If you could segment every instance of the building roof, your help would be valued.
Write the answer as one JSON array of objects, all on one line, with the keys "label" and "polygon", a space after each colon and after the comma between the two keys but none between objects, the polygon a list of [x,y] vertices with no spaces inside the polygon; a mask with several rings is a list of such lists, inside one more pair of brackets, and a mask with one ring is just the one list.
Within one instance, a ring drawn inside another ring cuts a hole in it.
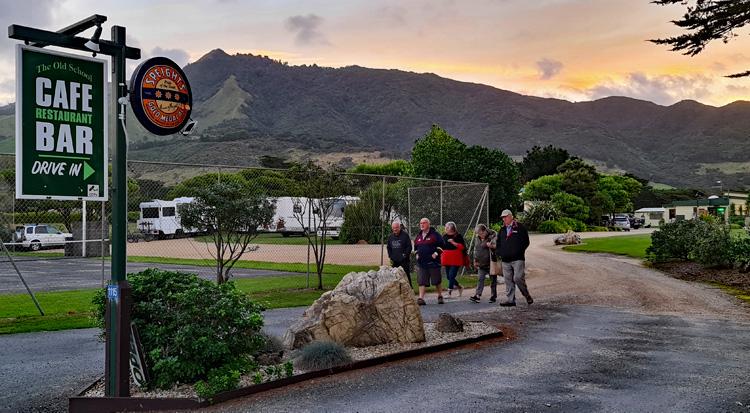
[{"label": "building roof", "polygon": [[661,207],[648,207],[646,208],[642,208],[635,211],[635,213],[642,213],[661,212],[665,212],[665,208]]},{"label": "building roof", "polygon": [[671,204],[665,205],[665,208],[671,207],[684,206],[729,206],[729,199],[725,197],[719,197],[714,199],[707,199],[685,200],[673,201]]}]

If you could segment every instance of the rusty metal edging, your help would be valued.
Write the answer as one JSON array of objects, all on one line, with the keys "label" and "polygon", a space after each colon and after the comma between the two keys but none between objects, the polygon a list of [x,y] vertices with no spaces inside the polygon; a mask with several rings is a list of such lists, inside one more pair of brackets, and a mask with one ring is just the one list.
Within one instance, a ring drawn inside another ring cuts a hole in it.
[{"label": "rusty metal edging", "polygon": [[454,349],[467,345],[490,339],[503,337],[502,330],[479,336],[432,346],[419,348],[359,361],[347,365],[339,366],[328,369],[309,372],[294,376],[220,393],[213,397],[210,402],[191,398],[142,398],[94,397],[69,397],[69,413],[103,413],[133,411],[172,410],[192,409],[204,407],[242,397],[251,395],[309,380],[328,376],[419,356]]}]

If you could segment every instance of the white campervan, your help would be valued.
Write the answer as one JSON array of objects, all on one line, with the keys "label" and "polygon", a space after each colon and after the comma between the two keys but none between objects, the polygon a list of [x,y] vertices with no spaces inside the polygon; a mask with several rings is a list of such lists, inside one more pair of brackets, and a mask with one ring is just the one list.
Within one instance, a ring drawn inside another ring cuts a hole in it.
[{"label": "white campervan", "polygon": [[306,230],[317,227],[317,222],[316,215],[312,211],[312,204],[309,198],[301,197],[275,197],[268,200],[274,205],[275,210],[270,227],[266,230],[280,233],[285,237],[292,235],[303,235]]},{"label": "white campervan", "polygon": [[[334,239],[338,239],[340,235],[341,229],[344,223],[345,215],[345,211],[348,206],[359,202],[360,198],[351,196],[343,196],[329,200],[325,200],[325,202],[333,202],[331,213],[327,217],[325,226],[326,232],[326,236],[330,237]],[[323,228],[322,226],[317,229],[319,236],[322,236]],[[318,199],[316,202],[320,202]]]},{"label": "white campervan", "polygon": [[180,236],[197,232],[195,228],[183,228],[180,221],[179,208],[180,204],[193,203],[194,197],[180,197],[170,201],[164,200],[155,200],[140,203],[140,218],[137,222],[138,228],[141,233],[155,235],[160,238]]}]

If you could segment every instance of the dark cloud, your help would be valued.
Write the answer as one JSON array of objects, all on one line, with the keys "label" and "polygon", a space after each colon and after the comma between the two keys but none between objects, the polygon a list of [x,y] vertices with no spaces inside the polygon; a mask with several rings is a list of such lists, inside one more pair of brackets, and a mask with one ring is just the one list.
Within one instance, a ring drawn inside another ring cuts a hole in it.
[{"label": "dark cloud", "polygon": [[189,61],[190,56],[185,50],[179,49],[162,49],[161,47],[157,47],[151,50],[146,57],[152,57],[161,56],[166,57],[172,60],[176,63],[181,67],[186,65]]},{"label": "dark cloud", "polygon": [[[51,0],[40,0],[10,1],[0,1],[2,9],[0,16],[0,26],[4,29],[12,24],[16,24],[55,31],[62,27],[50,27],[56,9],[61,6],[59,1]],[[5,40],[0,42],[0,54],[7,55],[18,41],[6,38]]]},{"label": "dark cloud", "polygon": [[585,93],[593,99],[597,99],[610,96],[625,96],[650,101],[662,105],[670,105],[682,100],[689,99],[700,100],[710,96],[709,88],[714,82],[711,78],[703,75],[680,76],[672,75],[650,76],[640,73],[632,73],[622,82],[608,82],[589,89]]},{"label": "dark cloud", "polygon": [[542,80],[546,80],[550,79],[558,74],[562,69],[564,65],[560,62],[552,59],[544,58],[536,62],[536,65],[538,69]]},{"label": "dark cloud", "polygon": [[312,14],[305,15],[307,16],[299,15],[290,17],[286,20],[285,25],[290,32],[295,33],[295,43],[302,45],[310,45],[321,44],[326,45],[330,44],[323,34],[319,29],[324,20],[322,17]]}]

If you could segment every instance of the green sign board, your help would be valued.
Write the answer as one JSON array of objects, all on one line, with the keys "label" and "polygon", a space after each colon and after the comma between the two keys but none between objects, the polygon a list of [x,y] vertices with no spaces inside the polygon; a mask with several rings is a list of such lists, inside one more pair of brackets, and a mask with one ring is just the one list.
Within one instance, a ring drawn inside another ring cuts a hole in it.
[{"label": "green sign board", "polygon": [[25,199],[96,200],[108,200],[108,134],[107,61],[19,45],[16,57],[17,96],[16,111],[16,197]]}]

